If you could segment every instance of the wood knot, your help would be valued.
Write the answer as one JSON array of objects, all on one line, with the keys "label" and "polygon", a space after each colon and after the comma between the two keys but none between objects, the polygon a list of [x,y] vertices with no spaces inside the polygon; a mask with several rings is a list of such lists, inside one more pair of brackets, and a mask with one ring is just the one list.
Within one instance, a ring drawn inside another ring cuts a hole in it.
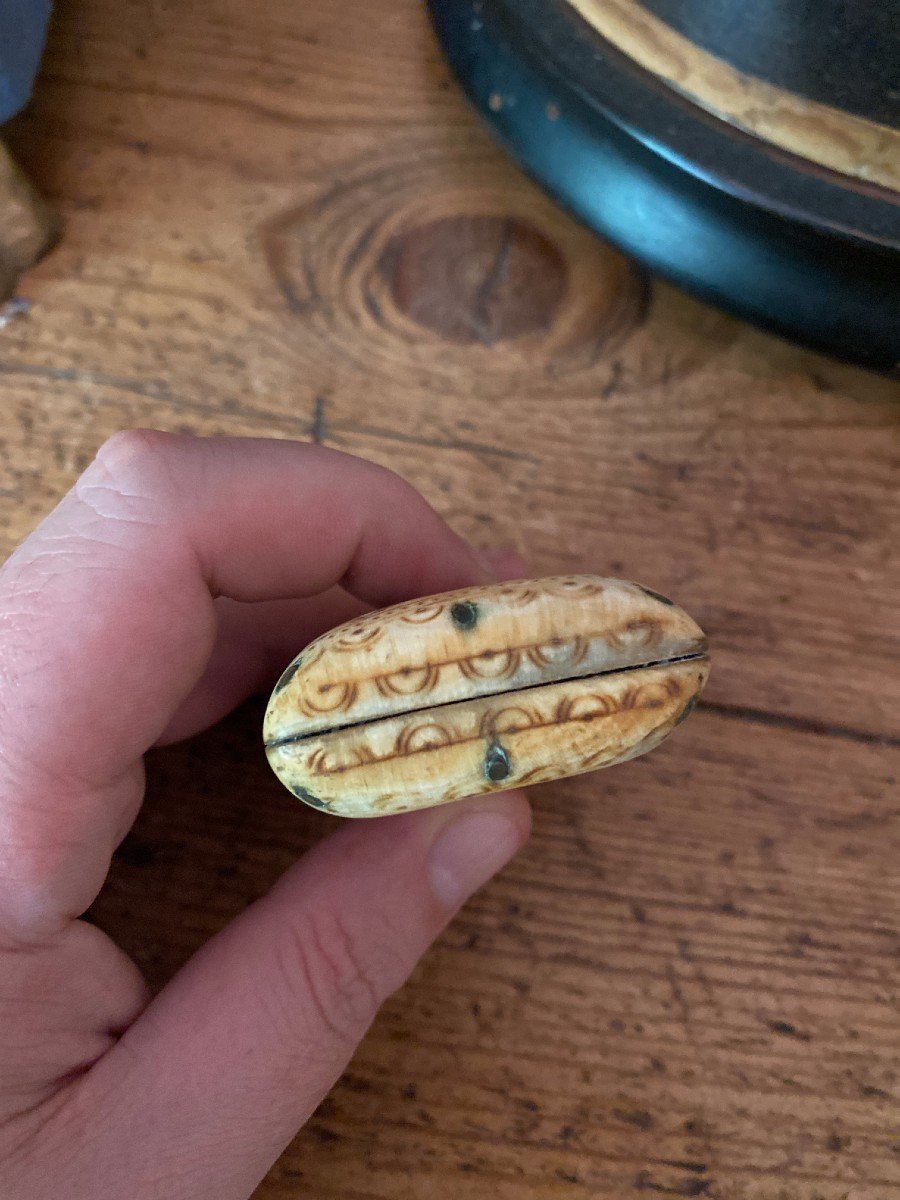
[{"label": "wood knot", "polygon": [[[489,400],[514,395],[555,399],[562,393],[608,401],[617,394],[671,379],[694,366],[696,339],[680,324],[670,344],[660,344],[660,323],[647,333],[641,329],[648,302],[648,279],[630,260],[566,215],[498,156],[479,145],[438,147],[426,143],[364,160],[316,198],[281,213],[261,230],[267,262],[287,305],[306,358],[326,363],[329,369],[395,388],[399,384]],[[702,325],[702,317],[692,311],[691,322]]]},{"label": "wood knot", "polygon": [[446,217],[404,230],[389,242],[378,265],[398,311],[451,342],[489,346],[539,331],[549,331],[566,290],[568,272],[565,257],[536,227],[515,218],[495,215],[462,215]]}]

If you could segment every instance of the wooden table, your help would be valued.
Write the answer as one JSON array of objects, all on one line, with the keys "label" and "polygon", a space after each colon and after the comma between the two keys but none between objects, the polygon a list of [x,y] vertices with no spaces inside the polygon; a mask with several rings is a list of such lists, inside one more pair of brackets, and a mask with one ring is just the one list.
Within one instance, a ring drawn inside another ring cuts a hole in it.
[{"label": "wooden table", "polygon": [[[501,157],[459,98],[415,0],[122,3],[118,0],[61,0],[34,106],[9,137],[15,153],[65,217],[63,241],[21,285],[32,311],[0,332],[2,539],[8,549],[35,524],[114,430],[132,425],[312,439],[381,461],[411,479],[459,530],[481,544],[515,543],[538,573],[585,570],[630,575],[680,600],[712,634],[715,670],[702,708],[660,752],[612,772],[535,790],[536,832],[529,849],[467,908],[383,1013],[342,1081],[260,1188],[260,1198],[617,1200],[641,1193],[743,1200],[884,1200],[900,1194],[900,962],[897,614],[896,385],[786,346],[656,283],[563,216]],[[158,984],[332,825],[282,792],[258,750],[258,703],[204,737],[151,759],[149,800],[94,912]]]}]

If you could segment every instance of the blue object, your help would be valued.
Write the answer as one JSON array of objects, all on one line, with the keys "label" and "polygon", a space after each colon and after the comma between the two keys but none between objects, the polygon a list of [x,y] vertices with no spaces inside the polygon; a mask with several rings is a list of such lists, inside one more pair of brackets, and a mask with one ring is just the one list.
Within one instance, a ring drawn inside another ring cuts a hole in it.
[{"label": "blue object", "polygon": [[51,8],[51,0],[0,0],[0,123],[6,121],[24,106],[30,97],[32,85],[40,64]]}]

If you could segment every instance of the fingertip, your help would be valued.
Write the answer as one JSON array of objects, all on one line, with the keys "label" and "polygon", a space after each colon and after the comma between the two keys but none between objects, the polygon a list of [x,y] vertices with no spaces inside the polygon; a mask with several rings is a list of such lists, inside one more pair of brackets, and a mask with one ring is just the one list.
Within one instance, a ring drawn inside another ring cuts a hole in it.
[{"label": "fingertip", "polygon": [[471,895],[485,884],[514,857],[528,839],[531,828],[531,809],[522,792],[512,791],[478,798],[454,805],[448,819],[438,828],[429,848],[426,866],[429,885],[439,904],[449,914],[455,912]]},{"label": "fingertip", "polygon": [[411,893],[431,897],[432,938],[460,906],[513,858],[530,837],[532,821],[531,807],[523,791],[516,788],[395,815],[343,822],[340,828],[317,847],[317,855],[331,881],[341,878],[343,902],[355,906],[371,906],[371,895],[359,885],[365,877],[377,876],[380,901],[389,907],[406,909]]},{"label": "fingertip", "polygon": [[520,838],[520,847],[526,843],[530,836],[532,827],[532,809],[525,790],[516,788],[478,798],[480,803],[495,804],[499,803],[504,813],[514,824],[518,830]]}]

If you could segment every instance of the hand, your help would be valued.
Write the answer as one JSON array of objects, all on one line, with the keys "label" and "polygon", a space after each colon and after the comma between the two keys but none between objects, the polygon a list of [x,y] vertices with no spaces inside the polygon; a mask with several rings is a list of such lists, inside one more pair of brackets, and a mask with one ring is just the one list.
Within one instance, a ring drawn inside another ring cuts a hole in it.
[{"label": "hand", "polygon": [[149,431],[114,436],[68,495],[0,571],[0,1194],[19,1200],[244,1200],[340,1074],[384,998],[397,988],[461,903],[512,855],[528,835],[529,815],[522,795],[508,793],[377,821],[342,824],[188,963],[157,997],[149,999],[136,966],[97,928],[78,919],[100,890],[113,852],[134,820],[143,795],[143,751],[196,733],[273,679],[307,639],[366,608],[486,580],[486,565],[401,479],[369,463],[313,446],[271,441],[181,438]]}]

